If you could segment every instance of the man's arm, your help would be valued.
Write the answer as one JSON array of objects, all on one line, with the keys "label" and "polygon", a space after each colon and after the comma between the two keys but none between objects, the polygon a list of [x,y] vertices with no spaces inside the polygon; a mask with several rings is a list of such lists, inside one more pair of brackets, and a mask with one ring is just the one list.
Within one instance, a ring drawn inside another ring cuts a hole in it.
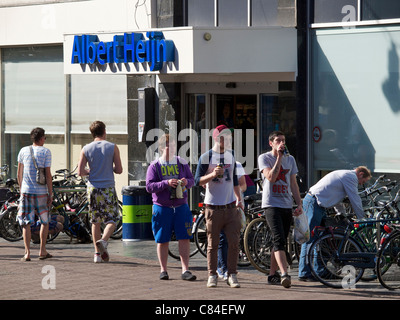
[{"label": "man's arm", "polygon": [[302,207],[302,203],[300,193],[299,188],[297,183],[296,174],[292,174],[290,177],[291,181],[291,191],[294,199],[297,205],[297,207],[294,213],[296,216],[301,214],[303,211]]},{"label": "man's arm", "polygon": [[119,149],[116,144],[114,148],[114,160],[113,158],[114,165],[113,172],[117,174],[121,174],[123,172],[122,163],[120,157],[120,153]]},{"label": "man's arm", "polygon": [[17,174],[17,178],[18,184],[20,187],[21,189],[23,178],[23,173],[24,167],[23,163],[20,163],[19,161],[18,165]]},{"label": "man's arm", "polygon": [[87,163],[87,160],[83,150],[82,148],[80,155],[80,158],[78,164],[77,172],[79,176],[85,176],[89,175],[89,171],[85,168]]}]

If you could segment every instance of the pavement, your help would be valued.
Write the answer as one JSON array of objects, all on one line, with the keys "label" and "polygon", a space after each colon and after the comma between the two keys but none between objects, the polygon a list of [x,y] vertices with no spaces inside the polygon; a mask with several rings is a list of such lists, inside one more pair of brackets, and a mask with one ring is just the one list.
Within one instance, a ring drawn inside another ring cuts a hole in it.
[{"label": "pavement", "polygon": [[152,315],[158,311],[168,315],[168,309],[156,309],[173,304],[181,305],[187,303],[197,306],[193,311],[200,313],[200,305],[205,313],[208,304],[247,304],[255,301],[276,302],[289,300],[326,301],[340,300],[355,301],[399,301],[400,291],[389,291],[381,286],[378,281],[357,283],[354,289],[331,289],[317,282],[298,282],[297,277],[297,269],[295,263],[289,271],[292,277],[292,287],[288,289],[278,286],[267,285],[265,275],[251,267],[239,267],[238,279],[242,287],[235,289],[220,281],[217,288],[206,288],[207,279],[206,258],[199,253],[192,257],[190,261],[191,271],[197,276],[197,280],[193,282],[184,281],[180,279],[181,271],[180,262],[170,257],[168,261],[170,281],[162,281],[158,279],[160,270],[156,254],[156,244],[151,240],[129,242],[121,240],[110,240],[108,248],[111,260],[107,263],[93,264],[93,244],[80,244],[70,240],[64,233],[47,245],[48,252],[54,257],[43,261],[38,259],[39,244],[32,244],[31,255],[32,260],[28,262],[19,261],[24,252],[23,242],[10,242],[0,239],[0,300],[35,300],[72,301],[82,300],[99,302],[105,300],[138,302],[140,306],[152,301],[150,309]]}]

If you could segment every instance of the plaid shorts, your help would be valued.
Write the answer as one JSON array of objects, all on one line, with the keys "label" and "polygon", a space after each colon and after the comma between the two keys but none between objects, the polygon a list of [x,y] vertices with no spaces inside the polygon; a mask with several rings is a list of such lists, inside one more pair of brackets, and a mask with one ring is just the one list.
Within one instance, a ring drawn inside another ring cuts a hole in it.
[{"label": "plaid shorts", "polygon": [[118,199],[114,187],[106,188],[100,188],[88,187],[87,192],[88,192],[89,206],[89,214],[91,223],[95,223],[102,222],[106,224],[111,223],[115,223],[115,219],[118,213]]},{"label": "plaid shorts", "polygon": [[39,217],[40,223],[44,224],[48,224],[49,220],[49,210],[47,202],[48,198],[48,194],[22,194],[19,205],[18,214],[18,220],[21,226],[29,224],[35,224],[35,213]]}]

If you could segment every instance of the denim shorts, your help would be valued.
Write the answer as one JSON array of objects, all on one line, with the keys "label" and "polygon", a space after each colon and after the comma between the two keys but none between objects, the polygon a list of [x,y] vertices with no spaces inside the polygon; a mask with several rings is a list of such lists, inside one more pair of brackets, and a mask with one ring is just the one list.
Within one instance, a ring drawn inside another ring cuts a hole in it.
[{"label": "denim shorts", "polygon": [[193,219],[192,214],[188,205],[184,204],[180,206],[175,208],[166,207],[157,205],[153,205],[152,226],[153,233],[156,243],[165,243],[171,241],[172,232],[174,231],[177,240],[192,239],[192,231]]}]

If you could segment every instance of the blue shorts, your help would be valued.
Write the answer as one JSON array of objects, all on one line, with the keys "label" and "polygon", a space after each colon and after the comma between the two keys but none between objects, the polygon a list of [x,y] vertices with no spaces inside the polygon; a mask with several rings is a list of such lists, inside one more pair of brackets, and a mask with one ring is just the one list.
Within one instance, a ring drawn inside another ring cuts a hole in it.
[{"label": "blue shorts", "polygon": [[192,229],[193,221],[192,214],[187,203],[176,208],[163,207],[158,205],[153,205],[152,226],[153,233],[156,243],[165,243],[171,241],[172,231],[174,231],[177,240],[192,239]]}]

